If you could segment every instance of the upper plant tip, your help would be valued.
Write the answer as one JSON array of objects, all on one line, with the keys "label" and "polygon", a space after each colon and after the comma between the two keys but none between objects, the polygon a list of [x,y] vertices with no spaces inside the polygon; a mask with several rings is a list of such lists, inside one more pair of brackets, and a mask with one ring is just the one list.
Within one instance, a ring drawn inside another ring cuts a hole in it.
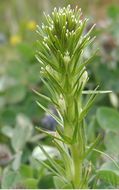
[{"label": "upper plant tip", "polygon": [[67,8],[71,8],[71,6],[72,5],[68,4]]},{"label": "upper plant tip", "polygon": [[94,23],[92,27],[93,30],[96,26],[96,23]]},{"label": "upper plant tip", "polygon": [[45,10],[44,12],[43,10],[43,15],[46,16]]},{"label": "upper plant tip", "polygon": [[54,12],[57,12],[57,8],[55,6],[54,8]]},{"label": "upper plant tip", "polygon": [[36,25],[36,28],[39,29],[39,25]]}]

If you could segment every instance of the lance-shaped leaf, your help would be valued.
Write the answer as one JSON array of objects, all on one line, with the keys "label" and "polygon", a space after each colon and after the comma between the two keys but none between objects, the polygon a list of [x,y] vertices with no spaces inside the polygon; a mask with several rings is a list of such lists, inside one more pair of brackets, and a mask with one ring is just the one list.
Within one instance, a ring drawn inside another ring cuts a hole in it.
[{"label": "lance-shaped leaf", "polygon": [[53,76],[49,73],[50,72],[46,70],[46,71],[48,75],[48,77],[52,84],[53,85],[56,87],[54,88],[59,90],[59,93],[60,91],[63,95],[64,94],[63,90],[58,81],[56,81],[58,80],[53,77],[55,76]]},{"label": "lance-shaped leaf", "polygon": [[83,158],[86,158],[92,151],[99,143],[101,139],[102,138],[100,134],[99,134],[97,138],[96,138],[92,144],[85,153],[84,152]]},{"label": "lance-shaped leaf", "polygon": [[83,33],[86,26],[86,24],[88,20],[86,18],[81,24],[79,27],[79,28],[76,29],[75,34],[75,45],[77,45],[77,43],[78,43],[80,38]]},{"label": "lance-shaped leaf", "polygon": [[47,153],[43,147],[43,145],[42,147],[39,143],[39,146],[42,151],[47,158],[51,165],[57,172],[58,174],[59,172],[59,175],[65,176],[65,172],[64,169],[60,166],[61,165],[57,163],[54,159],[50,157],[48,153]]},{"label": "lance-shaped leaf", "polygon": [[52,113],[39,102],[37,100],[36,103],[46,112],[50,115],[52,115],[50,116],[54,118],[56,122],[60,124],[60,126],[63,126],[62,122],[57,116]]},{"label": "lance-shaped leaf", "polygon": [[33,93],[34,91],[37,95],[46,100],[49,102],[52,102],[50,98],[44,95],[33,89]]},{"label": "lance-shaped leaf", "polygon": [[83,63],[78,66],[76,71],[75,74],[76,75],[80,73],[82,69],[83,69],[89,64],[93,61],[98,51],[97,49],[89,59],[88,59]]},{"label": "lance-shaped leaf", "polygon": [[98,91],[90,90],[85,90],[81,92],[83,93],[81,94],[99,94],[112,93],[112,91],[108,90],[104,91],[100,91],[96,90]]},{"label": "lance-shaped leaf", "polygon": [[41,127],[36,127],[37,130],[41,132],[54,139],[58,140],[62,142],[64,142],[63,139],[59,138],[56,136],[56,132],[47,131],[40,128]]},{"label": "lance-shaped leaf", "polygon": [[53,88],[48,84],[49,83],[45,81],[41,75],[40,77],[41,79],[51,94],[53,98],[54,96],[55,98],[55,92]]},{"label": "lance-shaped leaf", "polygon": [[[90,108],[94,102],[95,98],[96,98],[97,94],[94,93],[93,95],[92,93],[88,101],[84,107],[82,112],[81,112],[79,121],[81,122],[84,117],[85,119],[85,117],[87,114]],[[98,87],[94,90],[96,91],[96,90]]]},{"label": "lance-shaped leaf", "polygon": [[56,127],[57,131],[62,138],[65,143],[70,144],[71,142],[71,138],[65,135],[63,131],[61,129],[61,127],[60,129],[57,125]]},{"label": "lance-shaped leaf", "polygon": [[38,53],[39,59],[41,59],[41,61],[45,64],[43,65],[47,65],[47,64],[51,66],[55,71],[59,72],[59,69],[58,69],[56,64],[53,64],[53,61],[51,61],[51,57],[49,60],[48,57],[46,57],[43,53],[39,52]]},{"label": "lance-shaped leaf", "polygon": [[72,169],[73,165],[72,160],[69,154],[66,150],[67,150],[65,146],[63,148],[63,144],[59,143],[55,140],[54,139],[54,143],[57,148],[61,154],[62,157],[64,162],[64,166],[66,169],[66,174],[69,179],[73,173],[73,167]]}]

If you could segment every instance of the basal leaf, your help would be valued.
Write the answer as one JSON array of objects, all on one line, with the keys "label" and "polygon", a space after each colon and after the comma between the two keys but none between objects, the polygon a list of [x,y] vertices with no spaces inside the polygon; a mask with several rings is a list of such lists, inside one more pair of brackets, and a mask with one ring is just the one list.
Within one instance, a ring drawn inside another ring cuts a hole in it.
[{"label": "basal leaf", "polygon": [[104,130],[109,131],[115,132],[119,132],[119,113],[115,110],[111,108],[105,107],[101,107],[99,108],[98,109],[96,115],[97,120],[99,124]]}]

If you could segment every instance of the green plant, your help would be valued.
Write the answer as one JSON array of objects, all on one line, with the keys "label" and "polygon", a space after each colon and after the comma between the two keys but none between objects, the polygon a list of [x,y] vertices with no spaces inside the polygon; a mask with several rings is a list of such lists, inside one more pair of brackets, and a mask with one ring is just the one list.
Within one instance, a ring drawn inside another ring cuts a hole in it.
[{"label": "green plant", "polygon": [[93,142],[91,146],[87,148],[87,142],[85,130],[85,118],[94,101],[97,94],[101,92],[96,90],[98,89],[86,91],[85,88],[88,81],[88,74],[86,68],[87,65],[91,63],[95,56],[96,52],[88,59],[86,61],[84,57],[85,48],[92,43],[95,37],[91,37],[91,33],[94,27],[94,26],[85,34],[85,28],[87,23],[87,19],[82,20],[81,15],[81,10],[76,7],[75,9],[71,9],[69,5],[67,8],[61,8],[58,11],[55,7],[51,17],[46,15],[46,23],[42,25],[42,28],[38,27],[38,31],[39,37],[37,58],[41,65],[41,78],[42,80],[49,90],[51,94],[51,98],[37,92],[36,93],[42,98],[51,103],[55,105],[59,116],[53,114],[45,107],[39,102],[37,102],[40,107],[49,114],[56,120],[58,124],[54,135],[47,131],[43,131],[42,129],[38,128],[38,130],[42,131],[52,138],[55,145],[59,151],[61,158],[59,162],[58,159],[52,159],[42,146],[39,146],[48,159],[48,163],[41,161],[40,162],[52,172],[54,176],[54,182],[57,188],[88,188],[91,186],[89,184],[91,180],[91,165],[90,160],[87,159],[89,154],[99,141],[100,139],[99,137]]}]

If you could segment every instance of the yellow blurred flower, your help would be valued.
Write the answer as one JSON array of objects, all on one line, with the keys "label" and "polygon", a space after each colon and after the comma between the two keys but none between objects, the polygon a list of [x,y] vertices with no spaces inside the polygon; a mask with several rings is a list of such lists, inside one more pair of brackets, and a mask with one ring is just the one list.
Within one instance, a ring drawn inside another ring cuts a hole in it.
[{"label": "yellow blurred flower", "polygon": [[27,25],[27,29],[32,31],[36,29],[36,25],[37,25],[35,21],[32,20],[28,22]]},{"label": "yellow blurred flower", "polygon": [[21,36],[17,35],[14,35],[10,37],[10,41],[11,45],[15,45],[19,44],[22,40]]}]

